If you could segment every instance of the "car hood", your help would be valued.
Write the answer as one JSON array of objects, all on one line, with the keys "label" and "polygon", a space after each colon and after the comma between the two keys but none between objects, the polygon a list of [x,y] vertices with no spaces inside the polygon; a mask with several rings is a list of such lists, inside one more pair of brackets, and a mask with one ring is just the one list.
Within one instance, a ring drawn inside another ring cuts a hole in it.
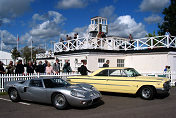
[{"label": "car hood", "polygon": [[158,81],[169,81],[171,79],[167,78],[158,77],[144,76],[137,76],[136,79],[145,80]]},{"label": "car hood", "polygon": [[68,88],[72,90],[81,91],[93,91],[92,86],[93,88],[93,86],[86,84],[75,84],[74,86],[74,84],[68,87]]}]

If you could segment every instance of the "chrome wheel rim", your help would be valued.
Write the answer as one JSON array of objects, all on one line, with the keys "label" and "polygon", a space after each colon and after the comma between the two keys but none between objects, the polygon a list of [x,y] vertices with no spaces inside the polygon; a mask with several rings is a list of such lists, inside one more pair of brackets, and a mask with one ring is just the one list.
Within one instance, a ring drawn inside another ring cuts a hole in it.
[{"label": "chrome wheel rim", "polygon": [[55,97],[55,101],[54,101],[56,106],[60,106],[58,107],[64,106],[65,102],[65,99],[63,95],[56,95]]},{"label": "chrome wheel rim", "polygon": [[149,98],[151,95],[151,90],[147,88],[144,88],[142,91],[142,96],[145,98]]},{"label": "chrome wheel rim", "polygon": [[10,93],[11,100],[12,99],[14,100],[17,99],[18,94],[16,90],[12,90]]}]

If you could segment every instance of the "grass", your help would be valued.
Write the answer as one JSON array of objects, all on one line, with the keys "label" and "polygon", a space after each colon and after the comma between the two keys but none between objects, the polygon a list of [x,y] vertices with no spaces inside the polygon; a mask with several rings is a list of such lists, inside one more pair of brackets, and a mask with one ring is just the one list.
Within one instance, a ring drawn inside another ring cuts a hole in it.
[{"label": "grass", "polygon": [[7,92],[0,92],[0,95],[7,95]]}]

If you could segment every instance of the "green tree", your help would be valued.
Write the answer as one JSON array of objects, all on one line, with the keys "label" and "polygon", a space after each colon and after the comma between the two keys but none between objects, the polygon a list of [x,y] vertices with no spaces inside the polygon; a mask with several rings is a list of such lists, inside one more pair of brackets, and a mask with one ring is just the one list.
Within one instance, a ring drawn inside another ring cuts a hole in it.
[{"label": "green tree", "polygon": [[[31,48],[30,48],[27,46],[25,46],[25,47],[21,49],[21,55],[24,59],[26,64],[30,59],[31,61]],[[35,60],[36,58],[36,54],[40,53],[44,53],[45,51],[45,50],[41,48],[37,48],[33,47],[32,50],[32,60]]]},{"label": "green tree", "polygon": [[161,25],[159,24],[158,26],[160,30],[158,32],[159,35],[164,35],[166,30],[167,29],[168,29],[171,35],[176,36],[176,2],[175,0],[171,0],[171,4],[167,7],[169,8],[165,8],[162,13],[166,16],[164,16],[164,21]]},{"label": "green tree", "polygon": [[12,54],[12,59],[16,60],[19,56],[20,58],[20,53],[17,49],[16,47],[14,48],[13,48],[11,52]]}]

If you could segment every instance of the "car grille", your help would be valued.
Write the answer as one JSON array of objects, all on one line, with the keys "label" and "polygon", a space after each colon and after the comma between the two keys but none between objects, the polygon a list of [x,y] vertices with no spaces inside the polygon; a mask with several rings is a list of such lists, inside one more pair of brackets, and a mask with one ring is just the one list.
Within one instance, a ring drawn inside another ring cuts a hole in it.
[{"label": "car grille", "polygon": [[171,87],[170,85],[170,81],[168,81],[163,84],[164,88],[164,89],[168,91]]}]

